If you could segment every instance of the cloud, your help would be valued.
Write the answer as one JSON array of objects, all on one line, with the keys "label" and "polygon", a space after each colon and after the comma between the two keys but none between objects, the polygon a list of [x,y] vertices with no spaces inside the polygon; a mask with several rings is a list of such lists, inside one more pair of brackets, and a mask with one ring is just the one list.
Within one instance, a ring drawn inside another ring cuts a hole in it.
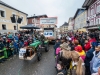
[{"label": "cloud", "polygon": [[30,16],[35,15],[33,14],[39,15],[46,14],[51,17],[56,16],[58,17],[58,25],[57,23],[58,26],[62,25],[65,21],[68,22],[69,17],[73,17],[77,9],[77,8],[81,8],[82,5],[85,0],[1,0],[8,4],[24,12],[25,12]]}]

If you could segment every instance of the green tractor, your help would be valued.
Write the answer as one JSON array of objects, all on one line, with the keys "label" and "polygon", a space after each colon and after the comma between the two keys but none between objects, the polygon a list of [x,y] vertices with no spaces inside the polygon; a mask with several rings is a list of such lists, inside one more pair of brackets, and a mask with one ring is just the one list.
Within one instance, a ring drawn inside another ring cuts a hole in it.
[{"label": "green tractor", "polygon": [[49,48],[48,44],[49,46],[48,41],[46,41],[44,42],[44,46],[42,46],[42,42],[38,40],[35,41],[26,48],[20,49],[19,54],[19,58],[22,59],[31,60],[35,57],[33,56],[37,56],[37,60],[40,61],[41,59],[42,53],[42,49],[45,49],[45,52],[48,52],[49,49],[48,46]]},{"label": "green tractor", "polygon": [[42,49],[44,49],[46,53],[47,52],[49,51],[49,45],[48,41],[44,41],[44,46],[42,45],[42,41],[36,40],[37,41],[33,41],[35,42],[29,45],[32,47],[34,47],[35,51],[36,50],[38,62],[39,61],[41,60],[42,53]]}]

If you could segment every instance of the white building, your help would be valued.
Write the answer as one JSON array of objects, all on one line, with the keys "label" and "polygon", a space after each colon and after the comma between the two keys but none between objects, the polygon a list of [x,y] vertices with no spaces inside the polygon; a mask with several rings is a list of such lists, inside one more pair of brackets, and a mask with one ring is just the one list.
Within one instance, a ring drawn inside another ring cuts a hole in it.
[{"label": "white building", "polygon": [[68,30],[73,30],[73,17],[70,17],[68,23]]},{"label": "white building", "polygon": [[85,9],[81,8],[77,10],[75,15],[74,18],[75,20],[74,29],[77,30],[81,29],[88,24],[86,22],[87,20],[87,11]]}]

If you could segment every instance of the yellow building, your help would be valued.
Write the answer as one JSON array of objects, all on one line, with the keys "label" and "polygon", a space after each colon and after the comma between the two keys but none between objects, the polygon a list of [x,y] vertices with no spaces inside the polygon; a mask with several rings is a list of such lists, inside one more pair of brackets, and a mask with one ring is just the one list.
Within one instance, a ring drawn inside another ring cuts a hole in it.
[{"label": "yellow building", "polygon": [[20,26],[27,25],[27,14],[10,6],[5,3],[1,1],[0,2],[0,31],[1,33],[6,32],[17,32],[17,24],[16,23],[12,23],[11,21],[11,17],[12,15],[16,15],[23,18],[21,24],[18,24],[18,30],[22,30],[20,28]]},{"label": "yellow building", "polygon": [[60,27],[60,32],[63,33],[68,31],[68,23],[66,22],[61,26]]}]

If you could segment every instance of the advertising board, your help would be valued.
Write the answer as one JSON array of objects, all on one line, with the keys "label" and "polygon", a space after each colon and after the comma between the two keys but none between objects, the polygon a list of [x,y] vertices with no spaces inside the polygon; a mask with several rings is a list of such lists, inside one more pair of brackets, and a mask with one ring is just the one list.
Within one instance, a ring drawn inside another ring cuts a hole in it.
[{"label": "advertising board", "polygon": [[51,17],[49,18],[40,18],[40,24],[57,24],[57,17]]}]

